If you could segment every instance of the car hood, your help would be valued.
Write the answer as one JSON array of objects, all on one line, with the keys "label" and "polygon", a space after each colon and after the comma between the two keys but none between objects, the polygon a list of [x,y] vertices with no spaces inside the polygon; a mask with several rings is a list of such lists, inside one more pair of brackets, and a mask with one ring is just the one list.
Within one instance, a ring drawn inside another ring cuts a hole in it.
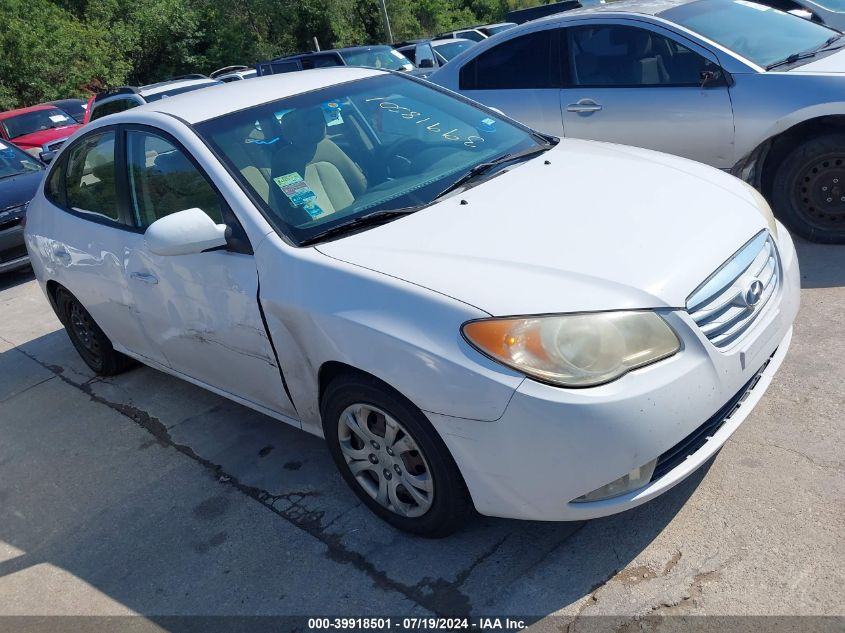
[{"label": "car hood", "polygon": [[815,60],[797,67],[789,71],[790,74],[841,74],[845,73],[845,48],[837,52]]},{"label": "car hood", "polygon": [[75,133],[82,126],[79,124],[74,124],[50,129],[19,136],[11,141],[20,148],[25,149],[40,147],[47,143],[60,139],[68,137]]},{"label": "car hood", "polygon": [[316,247],[326,255],[437,291],[497,316],[629,308],[682,307],[693,290],[754,235],[767,226],[749,191],[736,179],[710,167],[661,153],[608,144],[568,139],[549,152],[513,168],[473,188],[405,218]]},{"label": "car hood", "polygon": [[41,171],[25,173],[0,179],[0,213],[11,207],[16,207],[31,201],[45,173],[42,169]]}]

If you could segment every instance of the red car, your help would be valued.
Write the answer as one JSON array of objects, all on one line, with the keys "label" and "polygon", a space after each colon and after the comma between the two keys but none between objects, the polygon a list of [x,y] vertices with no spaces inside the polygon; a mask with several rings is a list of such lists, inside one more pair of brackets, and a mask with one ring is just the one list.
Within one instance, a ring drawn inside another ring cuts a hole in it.
[{"label": "red car", "polygon": [[[45,104],[0,113],[0,139],[9,140],[28,153],[36,157],[58,150],[66,139],[74,133],[81,126],[67,113],[53,105]],[[50,159],[49,153],[45,158]]]}]

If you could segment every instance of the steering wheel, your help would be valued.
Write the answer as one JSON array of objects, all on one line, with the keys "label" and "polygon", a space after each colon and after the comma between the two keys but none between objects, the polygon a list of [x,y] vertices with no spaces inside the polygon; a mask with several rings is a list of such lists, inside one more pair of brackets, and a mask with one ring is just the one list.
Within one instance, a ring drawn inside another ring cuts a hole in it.
[{"label": "steering wheel", "polygon": [[435,149],[446,149],[455,150],[464,149],[461,143],[454,141],[427,142],[416,138],[402,138],[381,148],[380,153],[386,166],[387,176],[392,177],[400,177],[418,171],[422,156]]}]

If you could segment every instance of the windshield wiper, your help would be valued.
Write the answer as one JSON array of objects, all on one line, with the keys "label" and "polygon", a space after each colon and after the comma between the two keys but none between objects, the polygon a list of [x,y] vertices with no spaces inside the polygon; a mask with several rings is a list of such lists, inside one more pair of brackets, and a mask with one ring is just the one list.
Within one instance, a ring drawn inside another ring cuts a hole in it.
[{"label": "windshield wiper", "polygon": [[494,159],[477,164],[459,178],[436,196],[433,201],[440,199],[458,189],[463,188],[470,182],[488,172],[495,167],[504,164],[532,156],[547,151],[552,148],[555,144],[549,142],[548,144],[535,146],[519,152],[511,153],[507,153]]},{"label": "windshield wiper", "polygon": [[306,246],[333,237],[349,233],[363,227],[374,226],[388,222],[393,219],[416,212],[421,207],[408,207],[404,208],[381,210],[373,212],[357,217],[346,223],[325,230],[307,238],[299,242],[299,246]]},{"label": "windshield wiper", "polygon": [[773,63],[766,66],[766,71],[779,67],[795,63],[804,59],[812,58],[818,53],[823,51],[843,37],[841,34],[837,34],[828,39],[828,40],[819,46],[813,49],[799,53],[795,53],[779,61]]}]

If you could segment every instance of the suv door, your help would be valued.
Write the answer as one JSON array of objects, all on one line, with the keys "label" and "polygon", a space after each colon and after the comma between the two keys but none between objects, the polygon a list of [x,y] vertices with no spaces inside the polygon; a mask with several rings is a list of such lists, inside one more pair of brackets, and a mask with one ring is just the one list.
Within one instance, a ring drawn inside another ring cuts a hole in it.
[{"label": "suv door", "polygon": [[132,231],[130,219],[120,193],[122,171],[117,167],[123,141],[115,126],[96,130],[80,138],[64,151],[50,175],[44,192],[48,202],[56,208],[55,213],[44,214],[51,226],[45,227],[45,234],[53,236],[46,248],[55,279],[72,293],[85,307],[118,350],[134,352],[160,364],[168,365],[161,351],[149,344],[136,317],[124,267],[127,250],[140,236]]},{"label": "suv door", "polygon": [[613,142],[657,150],[689,158],[725,169],[735,164],[733,111],[728,86],[728,75],[719,67],[716,56],[685,39],[681,42],[664,29],[648,28],[639,21],[636,26],[613,23],[571,27],[560,30],[564,75],[567,87],[560,91],[560,106],[565,136]]},{"label": "suv door", "polygon": [[561,135],[563,131],[559,108],[560,66],[558,62],[558,43],[551,29],[542,29],[509,39],[483,52],[461,68],[459,78],[459,89],[461,93],[484,104],[498,109],[507,115],[533,128],[556,135]]},{"label": "suv door", "polygon": [[[151,128],[133,126],[126,129],[126,153],[128,204],[138,239],[126,255],[126,268],[133,309],[150,344],[149,350],[162,350],[170,367],[193,380],[273,411],[295,417],[295,409],[286,394],[258,304],[258,276],[253,254],[243,230],[228,205],[190,155],[169,135]],[[199,207],[218,224],[226,223],[237,240],[224,249],[216,249],[197,254],[169,256],[155,255],[147,249],[142,232],[155,221],[169,214]]]}]

